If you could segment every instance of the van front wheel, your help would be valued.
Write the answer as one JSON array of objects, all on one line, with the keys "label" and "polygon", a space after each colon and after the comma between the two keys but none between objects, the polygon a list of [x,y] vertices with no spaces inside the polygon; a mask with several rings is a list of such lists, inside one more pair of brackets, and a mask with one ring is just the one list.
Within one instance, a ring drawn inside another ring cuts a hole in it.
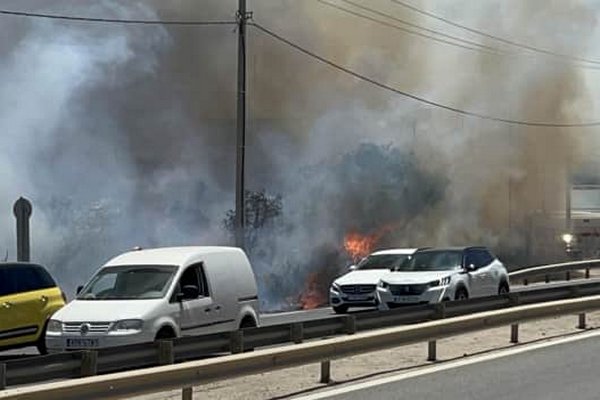
[{"label": "van front wheel", "polygon": [[168,327],[162,327],[157,333],[155,337],[155,340],[164,340],[173,339],[177,336],[176,335],[172,328]]}]

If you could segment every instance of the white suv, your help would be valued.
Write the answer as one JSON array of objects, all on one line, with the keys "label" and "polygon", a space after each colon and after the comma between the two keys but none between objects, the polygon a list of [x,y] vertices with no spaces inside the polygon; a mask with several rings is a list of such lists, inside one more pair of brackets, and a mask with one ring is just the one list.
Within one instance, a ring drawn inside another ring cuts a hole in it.
[{"label": "white suv", "polygon": [[332,284],[329,291],[330,303],[333,309],[337,313],[343,313],[347,311],[349,307],[372,307],[377,305],[376,290],[377,284],[383,275],[401,265],[417,249],[390,249],[375,252],[363,259],[358,265],[349,267],[350,272],[336,279]]},{"label": "white suv", "polygon": [[391,272],[382,277],[377,286],[378,307],[383,310],[405,305],[465,299],[471,297],[487,296],[509,293],[509,282],[508,273],[505,267],[490,251],[483,247],[464,247],[462,248],[427,249],[415,252],[406,262]]}]

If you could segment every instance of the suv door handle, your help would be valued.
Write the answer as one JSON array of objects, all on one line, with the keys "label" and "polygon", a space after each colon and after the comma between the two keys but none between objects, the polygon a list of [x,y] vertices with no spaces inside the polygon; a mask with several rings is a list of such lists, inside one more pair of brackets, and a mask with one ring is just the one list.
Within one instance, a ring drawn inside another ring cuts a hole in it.
[{"label": "suv door handle", "polygon": [[44,303],[46,303],[48,301],[48,297],[44,295],[43,294],[40,298],[40,300]]},{"label": "suv door handle", "polygon": [[210,312],[211,310],[211,308],[205,308],[204,311],[206,312]]},{"label": "suv door handle", "polygon": [[215,311],[218,311],[222,308],[220,306],[216,306],[215,309]]}]

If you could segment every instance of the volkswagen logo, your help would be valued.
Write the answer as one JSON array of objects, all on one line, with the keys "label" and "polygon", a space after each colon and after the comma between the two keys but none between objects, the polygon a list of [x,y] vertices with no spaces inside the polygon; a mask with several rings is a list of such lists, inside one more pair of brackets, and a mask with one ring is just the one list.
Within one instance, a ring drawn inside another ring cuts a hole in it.
[{"label": "volkswagen logo", "polygon": [[87,335],[89,333],[90,329],[90,325],[89,323],[85,323],[81,325],[80,330],[81,335]]}]

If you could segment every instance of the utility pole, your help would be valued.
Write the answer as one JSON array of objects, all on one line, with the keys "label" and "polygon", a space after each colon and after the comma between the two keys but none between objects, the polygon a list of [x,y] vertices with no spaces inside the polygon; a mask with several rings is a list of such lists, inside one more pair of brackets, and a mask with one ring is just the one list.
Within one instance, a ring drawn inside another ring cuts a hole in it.
[{"label": "utility pole", "polygon": [[238,247],[245,248],[245,160],[246,107],[246,31],[247,19],[251,16],[246,10],[246,0],[239,0],[237,16],[238,28],[238,75],[237,98],[237,125],[236,148],[236,191],[235,214],[235,242]]}]

